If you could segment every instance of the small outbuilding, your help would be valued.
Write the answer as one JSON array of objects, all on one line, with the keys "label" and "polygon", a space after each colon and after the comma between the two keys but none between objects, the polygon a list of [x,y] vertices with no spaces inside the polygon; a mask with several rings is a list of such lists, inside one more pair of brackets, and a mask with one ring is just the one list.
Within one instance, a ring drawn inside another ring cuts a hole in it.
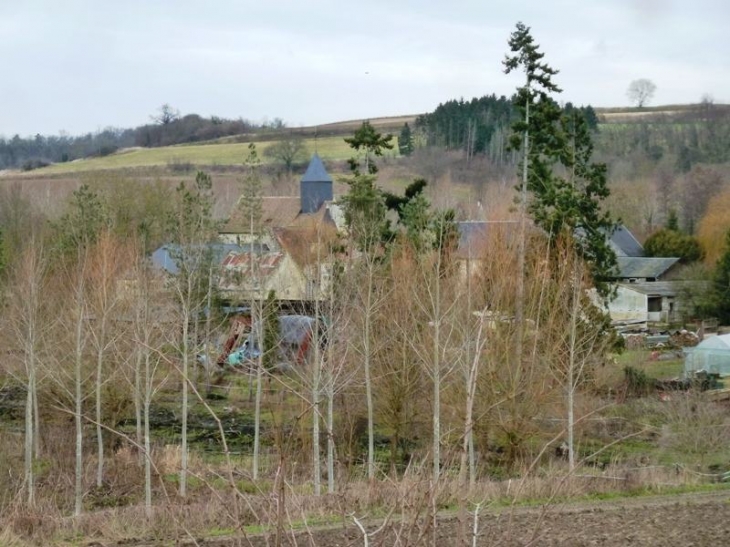
[{"label": "small outbuilding", "polygon": [[723,376],[730,376],[730,334],[713,336],[708,337],[695,347],[684,349],[685,355],[685,362],[684,371],[686,378],[697,372],[702,371]]}]

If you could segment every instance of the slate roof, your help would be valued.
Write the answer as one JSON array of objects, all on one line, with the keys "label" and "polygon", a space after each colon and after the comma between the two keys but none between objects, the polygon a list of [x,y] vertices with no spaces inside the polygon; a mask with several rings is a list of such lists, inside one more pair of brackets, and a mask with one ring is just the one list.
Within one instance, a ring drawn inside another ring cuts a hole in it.
[{"label": "slate roof", "polygon": [[315,152],[300,182],[333,182],[333,180],[326,170],[319,156]]},{"label": "slate roof", "polygon": [[[175,275],[179,273],[179,269],[177,259],[180,255],[181,251],[181,246],[176,244],[166,244],[154,251],[151,256],[152,264],[154,268],[165,271],[170,274]],[[236,244],[211,243],[206,245],[197,245],[191,248],[198,249],[206,247],[213,252],[213,259],[216,263],[220,264],[229,252],[240,252],[244,250]]]},{"label": "slate roof", "polygon": [[644,257],[644,251],[643,247],[630,231],[624,225],[619,225],[610,237],[609,242],[610,245],[618,257]]},{"label": "slate roof", "polygon": [[617,259],[619,271],[618,278],[623,279],[635,278],[638,279],[656,279],[660,277],[679,261],[679,258],[659,258],[619,256]]}]

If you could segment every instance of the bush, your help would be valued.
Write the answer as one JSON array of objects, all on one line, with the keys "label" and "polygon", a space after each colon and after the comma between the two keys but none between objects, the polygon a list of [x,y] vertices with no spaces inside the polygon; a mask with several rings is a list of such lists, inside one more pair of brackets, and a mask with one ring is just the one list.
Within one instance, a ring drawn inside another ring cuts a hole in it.
[{"label": "bush", "polygon": [[30,171],[50,165],[50,162],[40,159],[28,159],[22,164],[21,169],[23,171]]},{"label": "bush", "polygon": [[631,366],[624,367],[624,372],[626,388],[626,395],[629,396],[640,397],[645,396],[652,390],[654,383],[654,379],[651,378],[644,372]]},{"label": "bush", "polygon": [[645,241],[644,248],[647,256],[652,257],[679,257],[681,263],[687,263],[701,260],[704,256],[704,252],[698,240],[691,236],[683,234],[674,230],[665,228],[654,233]]}]

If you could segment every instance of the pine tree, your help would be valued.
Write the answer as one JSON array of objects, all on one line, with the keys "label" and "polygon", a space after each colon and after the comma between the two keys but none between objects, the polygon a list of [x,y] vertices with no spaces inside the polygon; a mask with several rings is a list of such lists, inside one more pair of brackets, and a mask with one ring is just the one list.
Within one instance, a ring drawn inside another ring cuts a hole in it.
[{"label": "pine tree", "polygon": [[608,237],[617,227],[609,213],[601,209],[601,203],[610,193],[606,181],[606,164],[592,162],[593,145],[591,140],[589,127],[584,116],[575,109],[561,115],[560,126],[562,147],[558,156],[559,162],[564,168],[566,176],[553,176],[550,180],[552,187],[542,186],[534,192],[535,199],[529,206],[537,224],[545,230],[554,241],[563,233],[575,235],[576,252],[586,262],[595,286],[601,296],[607,297],[614,291],[610,281],[614,276],[617,265],[616,257],[608,242]]},{"label": "pine tree", "polygon": [[[366,174],[374,175],[379,170],[373,160],[372,156],[382,156],[385,150],[389,150],[393,148],[393,135],[389,134],[383,136],[379,131],[378,133],[369,121],[365,121],[352,137],[344,139],[347,144],[357,152],[364,152],[363,162]],[[355,175],[360,175],[360,162],[358,158],[353,157],[348,160],[351,169]]]},{"label": "pine tree", "polygon": [[97,194],[86,184],[84,184],[74,191],[69,205],[69,209],[58,221],[52,225],[53,231],[56,235],[56,250],[60,255],[69,256],[81,247],[87,247],[96,241],[98,235],[104,227],[109,225],[109,217],[102,201]]},{"label": "pine tree", "polygon": [[352,237],[361,251],[370,253],[374,252],[379,245],[391,239],[389,223],[385,216],[387,211],[383,192],[375,185],[375,176],[357,174],[347,181],[350,187],[348,194],[342,200],[344,205],[345,219]]},{"label": "pine tree", "polygon": [[[525,86],[518,88],[514,103],[521,116],[514,125],[510,145],[522,153],[522,183],[520,189],[522,211],[520,261],[520,271],[524,272],[524,212],[529,212],[535,221],[554,241],[565,232],[576,236],[579,255],[588,262],[593,279],[600,294],[606,298],[613,288],[607,282],[616,266],[616,258],[606,239],[615,228],[615,223],[607,212],[601,210],[601,202],[610,194],[606,182],[606,165],[592,162],[593,147],[588,124],[584,115],[572,107],[562,111],[550,94],[562,92],[551,80],[558,72],[542,61],[544,54],[540,52],[531,35],[528,27],[519,22],[509,41],[510,48],[514,55],[506,57],[504,64],[506,73],[521,68],[526,76]],[[531,198],[528,204],[528,191]]]},{"label": "pine tree", "polygon": [[688,263],[700,260],[704,257],[704,252],[699,242],[695,237],[681,233],[672,229],[664,228],[654,233],[645,241],[644,248],[647,257],[679,257],[681,263]]},{"label": "pine tree", "polygon": [[[519,21],[508,42],[512,56],[507,55],[503,62],[505,73],[510,73],[519,69],[525,73],[525,84],[519,87],[513,101],[520,116],[513,126],[513,134],[510,140],[510,147],[515,150],[521,150],[520,225],[517,272],[515,317],[516,331],[513,359],[515,374],[514,388],[519,389],[524,338],[525,288],[526,266],[526,234],[528,189],[533,191],[548,181],[551,175],[549,164],[545,157],[546,149],[550,150],[553,145],[552,138],[554,126],[559,118],[559,111],[547,94],[561,91],[552,81],[552,77],[558,72],[541,61],[544,56],[530,34],[530,29]],[[513,403],[512,414],[517,411]]]},{"label": "pine tree", "polygon": [[414,145],[412,133],[410,128],[407,122],[406,122],[403,127],[398,138],[398,143],[399,153],[403,156],[409,156],[413,153]]},{"label": "pine tree", "polygon": [[[256,382],[256,388],[254,408],[254,440],[252,464],[252,478],[258,481],[261,423],[262,382],[265,369],[263,350],[265,342],[263,330],[261,326],[264,315],[264,307],[261,299],[254,289],[258,284],[260,273],[257,266],[256,254],[261,252],[262,248],[261,241],[262,230],[261,221],[263,213],[262,204],[262,184],[259,169],[260,163],[255,144],[251,143],[248,148],[248,154],[244,161],[246,174],[243,180],[243,191],[238,206],[249,223],[249,237],[250,268],[249,273],[251,326],[259,325],[258,332],[254,333],[258,338],[255,343],[260,350],[255,362]],[[249,383],[249,397],[251,394],[251,377]]]}]

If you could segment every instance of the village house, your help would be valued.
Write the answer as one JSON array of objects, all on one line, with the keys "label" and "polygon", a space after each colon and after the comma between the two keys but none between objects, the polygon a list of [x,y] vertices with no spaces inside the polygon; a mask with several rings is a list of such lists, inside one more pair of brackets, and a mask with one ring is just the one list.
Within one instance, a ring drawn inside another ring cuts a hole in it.
[{"label": "village house", "polygon": [[625,226],[619,226],[610,238],[609,242],[617,256],[618,269],[616,280],[618,282],[616,296],[608,305],[608,310],[612,320],[617,323],[642,324],[649,322],[657,322],[668,323],[681,321],[683,313],[687,312],[686,300],[681,297],[691,286],[692,282],[669,279],[671,273],[675,272],[680,258],[646,257],[642,246]]},{"label": "village house", "polygon": [[327,172],[319,156],[315,154],[300,182],[300,196],[262,197],[260,230],[251,235],[250,222],[240,207],[236,207],[219,232],[219,242],[199,245],[201,253],[182,253],[179,245],[171,244],[163,245],[152,253],[151,262],[157,271],[174,276],[179,274],[181,256],[197,260],[204,255],[214,267],[220,297],[229,304],[240,305],[253,300],[264,300],[272,290],[280,304],[291,309],[301,309],[314,300],[324,298],[330,289],[332,249],[339,234],[344,233],[344,215],[341,208],[333,201],[333,181]]},{"label": "village house", "polygon": [[223,259],[220,289],[229,301],[242,301],[265,298],[271,290],[275,291],[277,300],[294,308],[315,300],[324,298],[330,289],[331,271],[331,248],[338,235],[344,232],[344,215],[341,208],[334,201],[333,181],[318,155],[314,154],[300,182],[299,196],[263,197],[261,201],[261,218],[258,233],[251,233],[250,221],[242,207],[235,207],[230,217],[218,234],[223,243],[241,246],[241,250],[233,250]]},{"label": "village house", "polygon": [[[660,322],[664,323],[679,322],[689,310],[687,295],[697,286],[696,282],[672,279],[679,264],[679,258],[672,257],[668,258],[646,257],[642,246],[625,226],[619,226],[610,237],[609,244],[616,254],[618,267],[614,280],[617,284],[615,298],[608,303],[607,310],[615,323],[642,324],[649,322]],[[516,250],[516,239],[519,235],[519,221],[513,220],[497,221],[468,221],[458,222],[459,239],[456,256],[462,281],[479,273],[480,261],[491,259],[483,254],[490,238],[496,238],[504,243],[504,250]],[[537,233],[534,225],[528,224],[532,233]],[[597,304],[602,305],[598,298],[593,298]]]}]

